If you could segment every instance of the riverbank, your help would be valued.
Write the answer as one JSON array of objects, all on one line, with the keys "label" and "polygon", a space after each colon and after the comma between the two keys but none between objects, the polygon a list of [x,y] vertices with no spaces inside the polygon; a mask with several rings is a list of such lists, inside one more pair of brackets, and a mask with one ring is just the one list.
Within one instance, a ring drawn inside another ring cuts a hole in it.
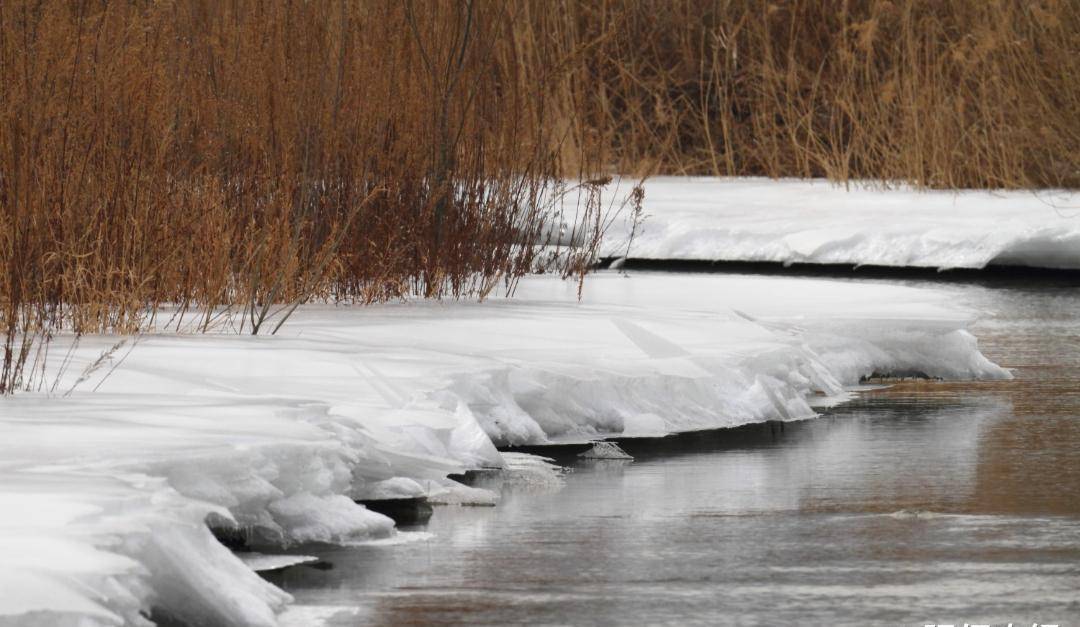
[{"label": "riverbank", "polygon": [[277,336],[180,335],[162,330],[118,346],[115,338],[84,337],[69,354],[58,337],[43,389],[4,400],[0,494],[8,515],[0,535],[6,546],[37,546],[2,576],[10,594],[0,609],[8,617],[34,612],[137,624],[150,608],[189,622],[270,624],[289,598],[259,578],[212,537],[203,521],[241,529],[258,543],[283,546],[315,542],[348,543],[393,535],[392,521],[353,502],[369,498],[399,498],[450,491],[452,502],[490,498],[446,479],[470,468],[504,466],[495,445],[582,441],[599,437],[658,434],[812,417],[819,407],[842,401],[864,373],[917,369],[945,379],[1008,378],[1008,373],[984,358],[967,328],[974,314],[948,304],[948,296],[931,289],[755,277],[598,274],[592,278],[582,301],[576,300],[576,286],[545,277],[525,280],[513,300],[480,304],[419,302],[361,308],[306,306]]},{"label": "riverbank", "polygon": [[838,625],[1009,624],[1072,624],[1080,618],[1074,591],[1080,583],[1080,384],[1080,292],[1073,287],[1029,285],[1003,287],[944,285],[953,302],[987,312],[970,327],[987,357],[1015,372],[1009,381],[901,383],[864,392],[809,421],[763,424],[669,436],[658,440],[620,439],[634,461],[585,461],[576,457],[585,445],[530,448],[572,468],[561,491],[546,491],[503,485],[499,508],[439,508],[412,545],[326,548],[317,553],[328,569],[293,568],[267,576],[294,597],[297,616],[321,612],[327,627],[357,624],[393,625],[408,621],[447,624],[592,624],[767,625],[804,623]]}]

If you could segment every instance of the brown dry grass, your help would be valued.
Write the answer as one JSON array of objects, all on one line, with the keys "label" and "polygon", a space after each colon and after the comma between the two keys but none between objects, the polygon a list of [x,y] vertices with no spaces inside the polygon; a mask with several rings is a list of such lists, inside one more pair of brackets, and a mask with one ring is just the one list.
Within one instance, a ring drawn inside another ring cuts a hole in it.
[{"label": "brown dry grass", "polygon": [[794,177],[824,176],[837,181],[874,179],[945,188],[1017,188],[1080,187],[1080,4],[1074,0],[770,0],[598,0],[582,2],[567,0],[549,13],[572,16],[558,21],[580,51],[576,68],[578,96],[573,117],[589,133],[600,133],[613,163],[623,171],[651,166],[670,173]]},{"label": "brown dry grass", "polygon": [[[243,320],[245,331],[274,330],[295,304],[314,298],[370,302],[417,294],[429,297],[485,295],[499,282],[512,282],[535,265],[532,246],[555,216],[551,202],[563,176],[585,180],[613,171],[641,175],[657,172],[879,179],[939,187],[1080,187],[1080,4],[1070,0],[834,1],[681,0],[363,1],[193,0],[189,1],[7,0],[0,3],[0,328],[5,340],[0,392],[15,389],[33,341],[63,327],[80,332],[137,330],[166,302],[203,316],[203,329],[223,311]],[[588,201],[572,226],[581,242],[596,244],[599,203]],[[590,253],[585,245],[555,269],[580,276]]]},{"label": "brown dry grass", "polygon": [[[174,2],[24,1],[0,3],[0,302],[0,322],[6,341],[1,392],[15,388],[32,339],[60,326],[82,332],[137,330],[165,302],[210,315],[225,308],[242,317],[248,331],[273,329],[294,305],[314,297],[369,302],[417,293],[429,297],[487,294],[498,281],[512,282],[531,268],[533,249],[519,243],[536,239],[548,219],[558,139],[549,136],[542,91],[523,77],[512,17],[501,4],[450,2],[267,2],[249,0]],[[582,266],[584,255],[570,255],[563,271]]]}]

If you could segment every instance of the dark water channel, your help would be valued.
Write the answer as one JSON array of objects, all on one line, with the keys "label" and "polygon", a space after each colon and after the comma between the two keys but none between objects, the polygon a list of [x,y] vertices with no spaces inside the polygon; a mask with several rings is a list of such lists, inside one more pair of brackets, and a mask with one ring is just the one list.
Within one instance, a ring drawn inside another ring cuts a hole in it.
[{"label": "dark water channel", "polygon": [[1015,382],[963,384],[906,384],[864,395],[813,420],[787,424],[782,431],[762,425],[624,445],[635,461],[575,463],[561,490],[507,489],[496,508],[439,507],[425,530],[431,537],[403,544],[314,550],[331,568],[293,567],[268,576],[295,596],[300,606],[328,606],[329,624],[555,624],[600,625],[647,624],[832,625],[901,624],[1080,625],[1080,288],[1069,286],[950,285],[958,300],[987,313],[974,330],[986,355],[1015,372]]}]

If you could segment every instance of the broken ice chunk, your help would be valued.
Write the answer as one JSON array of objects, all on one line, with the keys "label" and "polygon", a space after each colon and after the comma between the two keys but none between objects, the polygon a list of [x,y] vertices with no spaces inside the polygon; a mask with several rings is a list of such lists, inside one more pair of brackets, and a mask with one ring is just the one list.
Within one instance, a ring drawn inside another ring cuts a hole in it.
[{"label": "broken ice chunk", "polygon": [[588,459],[613,459],[632,460],[633,458],[613,442],[603,441],[596,441],[589,450],[579,454],[579,456]]}]

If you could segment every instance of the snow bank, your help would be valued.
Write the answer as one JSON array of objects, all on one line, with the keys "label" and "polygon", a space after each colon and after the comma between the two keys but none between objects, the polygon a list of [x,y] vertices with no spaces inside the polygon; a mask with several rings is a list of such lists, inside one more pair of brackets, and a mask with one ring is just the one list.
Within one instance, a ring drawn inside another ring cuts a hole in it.
[{"label": "snow bank", "polygon": [[[609,434],[644,435],[733,426],[775,418],[798,419],[814,416],[813,405],[829,403],[866,374],[911,371],[948,379],[1007,378],[1011,375],[982,356],[972,335],[965,330],[973,315],[949,304],[950,292],[893,285],[765,277],[636,273],[631,279],[612,272],[593,275],[579,307],[560,309],[551,304],[574,297],[575,285],[550,281],[527,281],[517,290],[517,310],[535,307],[537,335],[519,333],[512,342],[537,356],[485,374],[485,379],[457,380],[455,390],[468,401],[487,432],[500,444],[534,443],[540,440],[585,441]],[[501,336],[491,328],[487,342],[497,347]]]},{"label": "snow bank", "polygon": [[[1016,265],[1080,270],[1080,192],[1052,191],[964,192],[920,191],[904,188],[883,191],[835,186],[825,181],[661,177],[647,180],[644,213],[648,216],[635,235],[629,254],[630,258],[649,259],[769,262],[957,268],[983,268],[989,265]],[[626,257],[631,223],[625,215],[613,223],[601,252],[604,257]]]},{"label": "snow bank", "polygon": [[63,339],[53,346],[45,377],[56,393],[28,393],[0,401],[0,544],[6,567],[0,575],[0,624],[145,624],[150,609],[196,624],[272,625],[289,597],[263,580],[211,536],[204,521],[241,530],[254,544],[285,546],[310,542],[354,543],[393,535],[391,520],[355,504],[352,498],[428,494],[443,502],[492,504],[494,492],[466,489],[446,478],[467,469],[509,467],[509,475],[554,476],[542,463],[500,455],[493,445],[590,440],[609,435],[648,435],[814,416],[813,405],[845,396],[844,388],[870,372],[916,370],[948,378],[1004,378],[1010,375],[984,358],[966,328],[971,315],[948,305],[949,292],[888,285],[751,277],[600,273],[592,278],[580,303],[574,285],[543,277],[523,280],[514,299],[479,304],[418,302],[359,308],[320,306],[303,307],[278,336],[153,334],[115,350],[112,338],[84,338],[69,353]]}]

